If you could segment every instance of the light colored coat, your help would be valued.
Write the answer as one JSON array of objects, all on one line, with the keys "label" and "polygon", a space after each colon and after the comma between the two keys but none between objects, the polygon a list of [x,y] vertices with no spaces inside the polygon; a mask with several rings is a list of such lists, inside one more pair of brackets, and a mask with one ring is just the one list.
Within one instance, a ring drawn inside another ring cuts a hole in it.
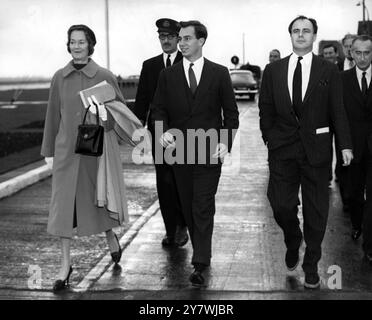
[{"label": "light colored coat", "polygon": [[[124,101],[115,77],[111,72],[97,65],[92,59],[88,64],[80,70],[76,70],[71,62],[56,72],[52,79],[46,116],[41,154],[46,157],[54,157],[53,166],[52,193],[47,231],[53,235],[70,238],[73,236],[74,206],[76,209],[77,235],[84,236],[99,233],[120,225],[118,221],[110,218],[107,209],[95,207],[98,163],[98,158],[74,153],[78,125],[82,123],[85,110],[78,93],[79,92],[105,80],[114,87],[116,94],[115,100]],[[113,129],[113,117],[108,117],[106,129]],[[122,176],[122,170],[116,174]]]},{"label": "light colored coat", "polygon": [[118,136],[123,140],[133,146],[140,144],[140,140],[133,140],[136,131],[145,138],[141,144],[145,149],[150,150],[151,144],[149,137],[145,135],[146,131],[141,122],[130,110],[125,104],[117,101],[110,101],[105,104],[107,112],[111,115],[115,122],[114,129],[104,133],[103,152],[102,156],[98,158],[98,163],[96,203],[99,207],[106,207],[110,214],[111,218],[118,220],[120,224],[124,221],[129,221],[123,176],[117,173],[121,171],[122,165],[120,159],[120,152],[117,140]]}]

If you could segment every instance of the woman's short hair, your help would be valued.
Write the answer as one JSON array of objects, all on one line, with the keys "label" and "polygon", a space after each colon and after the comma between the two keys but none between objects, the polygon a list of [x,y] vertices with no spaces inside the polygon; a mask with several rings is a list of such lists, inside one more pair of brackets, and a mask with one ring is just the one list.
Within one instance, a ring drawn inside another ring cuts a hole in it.
[{"label": "woman's short hair", "polygon": [[68,30],[68,34],[67,49],[69,53],[71,53],[70,46],[71,35],[73,31],[83,31],[85,34],[86,38],[88,42],[88,54],[89,56],[93,54],[94,50],[94,47],[96,43],[96,38],[94,33],[88,26],[80,24],[81,25],[72,25]]}]

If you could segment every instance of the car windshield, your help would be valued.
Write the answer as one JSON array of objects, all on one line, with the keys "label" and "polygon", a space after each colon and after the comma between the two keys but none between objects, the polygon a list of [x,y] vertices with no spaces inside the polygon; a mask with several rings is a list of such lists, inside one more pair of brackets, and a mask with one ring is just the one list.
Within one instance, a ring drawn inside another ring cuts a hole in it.
[{"label": "car windshield", "polygon": [[253,81],[253,77],[252,77],[251,73],[231,73],[231,77],[232,81]]}]

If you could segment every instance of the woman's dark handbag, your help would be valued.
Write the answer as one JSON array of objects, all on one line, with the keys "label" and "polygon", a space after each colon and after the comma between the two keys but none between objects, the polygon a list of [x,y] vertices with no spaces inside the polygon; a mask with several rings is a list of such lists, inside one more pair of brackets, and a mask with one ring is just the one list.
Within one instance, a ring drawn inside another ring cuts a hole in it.
[{"label": "woman's dark handbag", "polygon": [[75,153],[89,156],[93,156],[97,157],[102,155],[103,151],[103,144],[104,130],[103,126],[99,125],[99,118],[98,107],[95,103],[96,111],[96,124],[85,124],[87,113],[91,105],[87,109],[84,116],[83,123],[78,126],[78,132],[76,144],[75,149]]}]

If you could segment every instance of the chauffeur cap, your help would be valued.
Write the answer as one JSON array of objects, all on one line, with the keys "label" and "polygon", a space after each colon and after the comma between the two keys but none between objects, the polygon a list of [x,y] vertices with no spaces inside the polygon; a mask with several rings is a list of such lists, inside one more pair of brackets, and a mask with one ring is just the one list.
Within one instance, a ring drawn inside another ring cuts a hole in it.
[{"label": "chauffeur cap", "polygon": [[161,18],[156,21],[156,25],[158,28],[158,33],[163,32],[173,33],[178,34],[180,29],[180,25],[179,22],[176,21],[168,18]]}]

